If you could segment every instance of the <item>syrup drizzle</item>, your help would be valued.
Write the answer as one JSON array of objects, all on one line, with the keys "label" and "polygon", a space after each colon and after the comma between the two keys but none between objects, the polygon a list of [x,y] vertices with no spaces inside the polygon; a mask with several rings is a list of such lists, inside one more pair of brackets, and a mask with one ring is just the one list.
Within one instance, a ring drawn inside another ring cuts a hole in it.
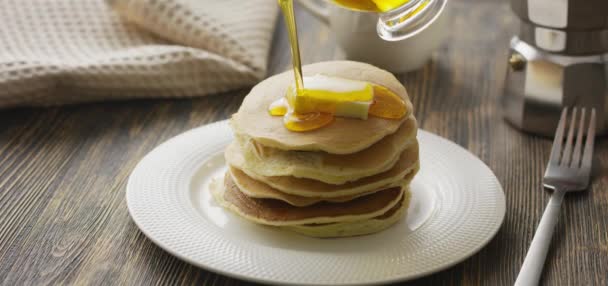
[{"label": "syrup drizzle", "polygon": [[293,67],[296,86],[296,91],[299,92],[304,89],[301,65],[298,36],[297,35],[297,28],[295,16],[293,8],[293,0],[278,0],[280,6],[282,11],[287,28],[288,32],[291,50],[292,60],[292,65]]},{"label": "syrup drizzle", "polygon": [[[334,114],[323,112],[314,112],[303,114],[296,114],[290,107],[286,99],[284,97],[272,103],[269,107],[269,113],[273,116],[284,116],[284,124],[287,129],[292,131],[301,132],[314,130],[330,124],[334,119]],[[403,117],[406,113],[406,107],[404,102],[401,98],[384,87],[378,86],[374,86],[374,101],[370,107],[368,114],[377,117],[389,119],[398,119]],[[295,81],[295,89],[298,94],[304,90],[301,65],[299,46],[297,35],[296,22],[293,7],[293,0],[277,0],[282,10],[289,35],[292,59]],[[368,11],[383,12],[391,10],[402,5],[411,0],[333,0],[338,4],[351,9]]]}]

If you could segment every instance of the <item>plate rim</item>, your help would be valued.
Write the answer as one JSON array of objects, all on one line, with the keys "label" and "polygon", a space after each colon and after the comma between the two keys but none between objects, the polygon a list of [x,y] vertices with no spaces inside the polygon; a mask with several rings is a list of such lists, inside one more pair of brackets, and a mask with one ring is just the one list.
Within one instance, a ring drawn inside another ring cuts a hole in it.
[{"label": "plate rim", "polygon": [[[139,230],[151,241],[158,247],[175,257],[181,260],[204,270],[245,281],[277,285],[328,285],[321,282],[312,283],[305,283],[284,279],[276,279],[265,277],[252,276],[234,271],[227,270],[195,260],[174,250],[171,246],[167,245],[155,238],[153,233],[137,219],[133,205],[130,201],[129,196],[133,189],[133,176],[140,166],[160,148],[169,144],[173,141],[204,129],[223,128],[221,127],[229,128],[228,120],[221,120],[185,131],[172,137],[161,143],[144,155],[132,170],[127,181],[125,194],[127,207],[129,215]],[[429,137],[444,144],[448,144],[465,152],[468,157],[487,170],[495,184],[496,190],[499,195],[499,215],[496,216],[496,226],[491,233],[480,243],[473,249],[469,250],[466,254],[459,257],[437,267],[432,268],[412,274],[400,275],[399,274],[388,276],[383,279],[375,279],[374,281],[346,282],[334,282],[329,285],[376,285],[390,283],[408,281],[430,275],[447,269],[462,262],[471,257],[487,246],[495,237],[502,227],[506,216],[506,197],[502,185],[490,167],[474,154],[465,148],[450,140],[425,130],[418,128],[418,138],[423,137]],[[206,159],[200,162],[199,167],[208,160]]]}]

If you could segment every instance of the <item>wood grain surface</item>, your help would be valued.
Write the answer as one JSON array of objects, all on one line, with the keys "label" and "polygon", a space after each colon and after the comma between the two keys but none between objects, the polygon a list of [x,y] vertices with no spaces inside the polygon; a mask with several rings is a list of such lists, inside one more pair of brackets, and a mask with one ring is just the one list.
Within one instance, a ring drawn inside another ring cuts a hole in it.
[{"label": "wood grain surface", "polygon": [[[0,111],[0,283],[7,285],[52,285],[63,284],[96,285],[130,284],[245,285],[251,284],[199,269],[175,258],[156,246],[141,233],[129,217],[125,201],[125,185],[130,172],[142,157],[160,143],[186,130],[226,118],[235,111],[248,91],[242,90],[198,99],[128,101],[39,109],[17,109]],[[410,285],[512,285],[550,194],[541,188],[541,179],[550,150],[551,140],[520,133],[502,120],[498,103],[506,67],[508,41],[517,23],[505,0],[452,0],[449,36],[446,43],[422,70],[398,75],[408,90],[422,128],[453,140],[481,158],[496,174],[503,185],[507,200],[507,215],[503,226],[494,239],[476,255],[442,272],[403,284]],[[588,193],[567,196],[542,280],[542,285],[608,285],[608,142],[599,139],[596,145],[596,175]],[[298,8],[303,62],[308,63],[342,57],[328,28]],[[269,65],[272,74],[288,69],[290,61],[285,29],[279,21],[276,31]]]}]

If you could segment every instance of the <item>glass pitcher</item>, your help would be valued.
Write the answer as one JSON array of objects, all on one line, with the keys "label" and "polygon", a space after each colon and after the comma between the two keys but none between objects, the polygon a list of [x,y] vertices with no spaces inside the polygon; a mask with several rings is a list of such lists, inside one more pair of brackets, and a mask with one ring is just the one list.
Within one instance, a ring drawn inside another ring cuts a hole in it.
[{"label": "glass pitcher", "polygon": [[[379,20],[377,26],[377,33],[383,39],[389,41],[397,41],[409,38],[417,34],[435,21],[445,6],[448,0],[325,0],[340,6],[352,10],[371,12],[375,12],[379,14]],[[316,9],[313,0],[301,0],[300,3],[310,9]]]}]

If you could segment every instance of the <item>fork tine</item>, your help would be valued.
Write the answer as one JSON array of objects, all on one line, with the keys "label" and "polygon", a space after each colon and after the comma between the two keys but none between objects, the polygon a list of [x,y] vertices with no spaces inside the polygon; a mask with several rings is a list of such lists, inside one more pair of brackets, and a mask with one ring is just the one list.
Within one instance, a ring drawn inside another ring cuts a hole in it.
[{"label": "fork tine", "polygon": [[563,138],[564,129],[566,124],[567,107],[563,109],[560,120],[557,127],[550,157],[549,164],[553,164],[555,165],[559,164],[560,155]]},{"label": "fork tine", "polygon": [[570,124],[566,141],[566,145],[564,149],[561,161],[561,165],[564,166],[568,166],[570,163],[571,156],[572,150],[573,134],[575,129],[576,121],[577,109],[575,106],[572,111],[571,119],[570,120]]},{"label": "fork tine", "polygon": [[586,141],[583,157],[581,164],[581,168],[590,170],[592,163],[592,158],[594,146],[594,142],[596,125],[596,112],[594,107],[591,112],[589,128],[587,132],[587,136]]},{"label": "fork tine", "polygon": [[586,109],[585,108],[581,108],[581,113],[578,131],[576,139],[576,143],[573,151],[572,160],[570,166],[572,168],[578,168],[580,164],[581,152],[583,138],[584,132]]}]

